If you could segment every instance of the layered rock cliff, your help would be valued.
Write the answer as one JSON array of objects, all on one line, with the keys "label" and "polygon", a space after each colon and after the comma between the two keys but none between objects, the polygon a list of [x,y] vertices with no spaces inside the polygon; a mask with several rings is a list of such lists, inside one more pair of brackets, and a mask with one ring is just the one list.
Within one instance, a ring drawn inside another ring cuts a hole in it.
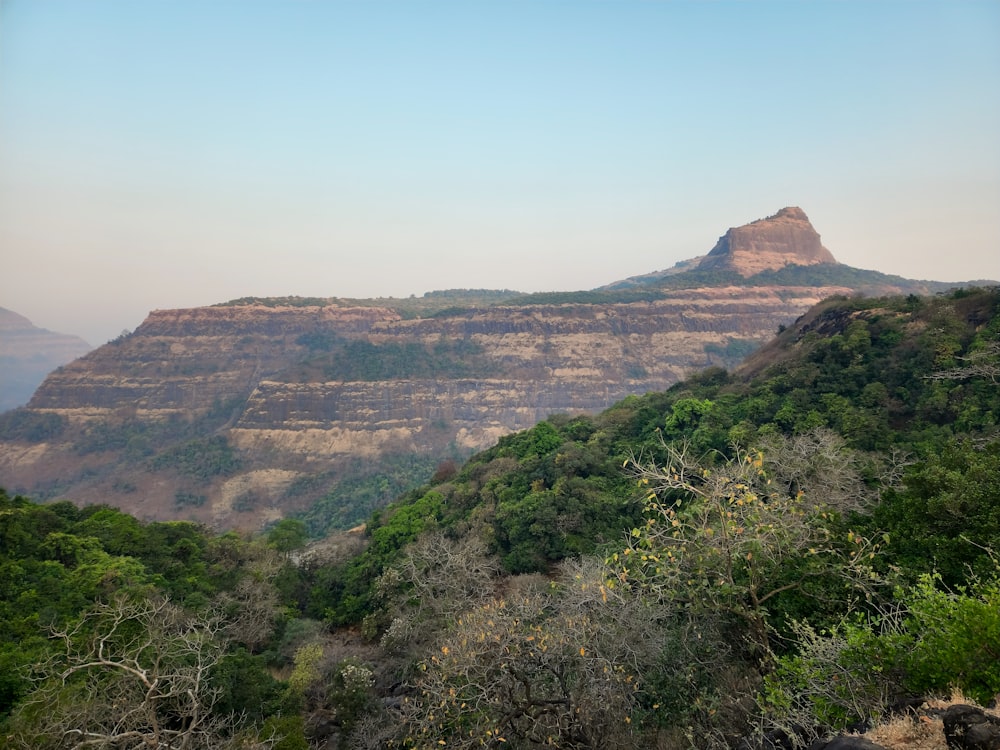
[{"label": "layered rock cliff", "polygon": [[[825,297],[854,292],[850,286],[754,286],[750,284],[675,289],[559,304],[522,303],[442,311],[428,317],[405,316],[391,305],[253,303],[155,312],[133,333],[92,352],[50,375],[25,408],[0,425],[0,485],[41,498],[61,496],[82,503],[110,502],[141,518],[191,518],[225,528],[253,529],[289,513],[303,511],[321,497],[331,507],[363,484],[368,505],[389,501],[399,485],[398,466],[406,464],[405,481],[422,482],[439,460],[461,456],[556,413],[597,412],[628,395],[665,389],[695,371],[714,365],[728,368]],[[728,233],[712,253],[741,269],[791,262],[828,263],[828,255],[800,209],[785,209],[774,217]],[[363,508],[351,506],[336,523],[356,523]],[[394,471],[396,483],[380,480]]]}]

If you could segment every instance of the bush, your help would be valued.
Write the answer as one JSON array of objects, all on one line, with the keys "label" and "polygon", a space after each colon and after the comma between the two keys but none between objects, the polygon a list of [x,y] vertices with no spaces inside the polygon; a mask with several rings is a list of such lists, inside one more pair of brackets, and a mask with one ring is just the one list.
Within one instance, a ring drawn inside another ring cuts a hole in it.
[{"label": "bush", "polygon": [[903,694],[918,697],[949,693],[956,688],[968,697],[985,704],[1000,692],[1000,577],[978,582],[952,591],[943,589],[938,575],[924,575],[916,585],[896,592],[897,604],[885,617],[846,623],[822,633],[801,622],[794,628],[798,641],[798,652],[777,659],[774,672],[768,676],[760,700],[761,707],[779,726],[842,729],[854,723],[877,718],[888,710],[892,698]]},{"label": "bush", "polygon": [[20,440],[30,442],[40,442],[58,437],[62,434],[66,425],[66,419],[60,415],[52,413],[41,413],[26,409],[15,409],[0,415],[0,438],[11,440]]},{"label": "bush", "polygon": [[900,654],[906,688],[916,694],[945,693],[955,686],[966,695],[985,705],[1000,692],[1000,577],[984,582],[974,581],[969,587],[958,587],[954,592],[940,588],[940,576],[929,575],[921,578],[909,602],[909,613],[905,626],[907,636]]},{"label": "bush", "polygon": [[199,479],[206,480],[218,475],[227,476],[237,472],[242,464],[224,436],[214,436],[209,438],[192,440],[173,447],[159,454],[150,462],[154,471],[169,468],[176,469],[179,473]]}]

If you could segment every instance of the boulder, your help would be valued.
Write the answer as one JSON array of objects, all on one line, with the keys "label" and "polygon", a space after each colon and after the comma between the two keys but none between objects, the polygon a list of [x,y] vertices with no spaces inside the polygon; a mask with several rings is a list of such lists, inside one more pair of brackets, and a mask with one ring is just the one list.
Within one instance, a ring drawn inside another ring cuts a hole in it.
[{"label": "boulder", "polygon": [[[821,750],[886,750],[883,746],[879,745],[859,736],[838,736],[821,746]],[[815,749],[820,750],[820,748]]]},{"label": "boulder", "polygon": [[1000,750],[1000,719],[987,714],[980,708],[963,704],[956,704],[945,710],[942,715],[945,736],[948,748],[952,750]]}]

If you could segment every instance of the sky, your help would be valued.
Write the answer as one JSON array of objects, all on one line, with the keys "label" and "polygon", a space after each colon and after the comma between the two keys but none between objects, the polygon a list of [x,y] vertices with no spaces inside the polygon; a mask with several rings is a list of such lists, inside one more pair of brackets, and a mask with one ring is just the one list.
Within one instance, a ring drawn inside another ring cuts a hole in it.
[{"label": "sky", "polygon": [[0,304],[53,331],[77,334],[95,346],[139,325],[150,310],[208,305],[246,296],[398,297],[451,288],[517,289],[523,292],[589,289],[707,253],[726,230],[795,205],[805,210],[826,246],[841,263],[914,278],[953,281],[1000,277],[1000,0],[440,0],[0,0]]}]

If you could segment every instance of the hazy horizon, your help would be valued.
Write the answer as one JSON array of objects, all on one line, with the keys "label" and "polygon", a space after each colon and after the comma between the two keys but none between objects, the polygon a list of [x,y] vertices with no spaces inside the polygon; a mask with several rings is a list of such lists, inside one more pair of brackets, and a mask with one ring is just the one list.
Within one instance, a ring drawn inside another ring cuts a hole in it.
[{"label": "hazy horizon", "polygon": [[402,297],[445,288],[509,288],[526,292],[589,289],[707,253],[725,230],[800,205],[838,262],[915,279],[957,281],[1000,278],[1000,4],[993,1],[696,2],[692,0],[539,0],[535,2],[317,2],[313,0],[141,3],[112,0],[0,0],[0,305],[49,330],[78,335],[96,346],[139,324],[151,309],[203,306],[245,296]]}]

